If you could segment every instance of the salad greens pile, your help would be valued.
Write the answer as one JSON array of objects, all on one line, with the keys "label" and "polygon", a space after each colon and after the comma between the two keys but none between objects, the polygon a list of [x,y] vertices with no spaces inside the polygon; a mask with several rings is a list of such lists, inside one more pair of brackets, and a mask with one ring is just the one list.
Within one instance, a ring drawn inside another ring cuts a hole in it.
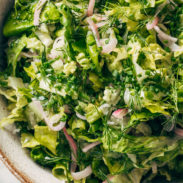
[{"label": "salad greens pile", "polygon": [[20,136],[22,147],[29,149],[31,158],[41,166],[51,169],[54,176],[64,181],[79,183],[97,183],[101,182],[118,183],[138,183],[174,181],[178,178],[183,178],[183,125],[183,0],[95,0],[38,0],[15,0],[15,5],[5,21],[3,32],[7,40],[4,59],[7,59],[7,64],[0,76],[0,92],[8,101],[9,116],[0,121],[0,129],[14,123]]}]

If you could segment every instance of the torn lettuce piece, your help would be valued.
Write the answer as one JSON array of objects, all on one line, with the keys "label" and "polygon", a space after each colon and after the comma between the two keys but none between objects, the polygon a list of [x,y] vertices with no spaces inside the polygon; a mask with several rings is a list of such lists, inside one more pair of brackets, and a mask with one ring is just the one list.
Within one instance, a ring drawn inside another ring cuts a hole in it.
[{"label": "torn lettuce piece", "polygon": [[16,97],[15,99],[16,93],[16,91],[12,89],[5,89],[0,87],[0,95],[2,95],[7,99],[12,102],[16,102]]},{"label": "torn lettuce piece", "polygon": [[27,147],[28,148],[33,148],[41,144],[35,139],[35,138],[32,134],[26,133],[22,133],[21,136],[21,143],[23,148]]},{"label": "torn lettuce piece", "polygon": [[144,107],[150,111],[152,113],[158,113],[166,115],[170,116],[168,115],[170,115],[168,111],[165,111],[170,108],[171,108],[171,106],[162,102],[155,102],[146,100],[145,102],[144,100]]},{"label": "torn lettuce piece", "polygon": [[41,41],[46,47],[46,48],[50,47],[53,43],[53,41],[51,37],[50,33],[48,29],[47,24],[43,23],[45,24],[41,24],[40,29],[35,31],[35,33]]},{"label": "torn lettuce piece", "polygon": [[18,91],[18,89],[23,88],[25,87],[22,79],[21,78],[13,77],[8,77],[8,86],[12,88],[16,91]]},{"label": "torn lettuce piece", "polygon": [[[143,69],[147,70],[148,69],[156,70],[158,68],[169,67],[169,66],[171,63],[171,54],[167,52],[163,49],[161,47],[159,44],[150,44],[149,46],[145,47],[143,47],[141,51],[143,52],[146,58],[146,59],[142,60],[140,65],[141,65]],[[159,64],[158,62],[159,60]]]},{"label": "torn lettuce piece", "polygon": [[101,82],[99,77],[94,73],[90,72],[89,75],[89,79],[92,83],[92,86],[95,91],[99,91],[103,86],[102,82]]},{"label": "torn lettuce piece", "polygon": [[110,72],[119,71],[117,72],[121,73],[123,69],[122,64],[121,62],[125,59],[129,58],[128,57],[127,52],[125,47],[120,47],[122,48],[115,48],[113,52],[116,54],[117,54],[117,56],[113,55],[107,55],[106,58],[108,68]]},{"label": "torn lettuce piece", "polygon": [[72,61],[72,62],[64,64],[63,72],[68,76],[72,74],[74,74],[74,73],[76,70],[77,69],[76,62]]},{"label": "torn lettuce piece", "polygon": [[58,132],[53,131],[47,126],[36,126],[34,127],[35,131],[34,135],[37,141],[42,145],[46,147],[54,154],[56,154],[56,148],[58,144],[57,140],[58,136]]},{"label": "torn lettuce piece", "polygon": [[80,119],[74,118],[73,118],[68,122],[71,129],[73,133],[75,133],[77,135],[82,134],[82,131],[86,130],[86,122]]},{"label": "torn lettuce piece", "polygon": [[28,104],[25,110],[25,114],[27,119],[29,123],[29,127],[32,129],[34,129],[34,126],[39,122],[42,120],[43,120],[43,115],[40,111],[39,106],[36,106],[38,105],[34,102],[32,102]]},{"label": "torn lettuce piece", "polygon": [[94,105],[90,103],[85,109],[87,122],[92,123],[101,118],[101,114],[102,115],[99,109]]},{"label": "torn lettuce piece", "polygon": [[104,93],[103,100],[107,102],[106,103],[110,104],[111,105],[115,105],[119,102],[120,98],[120,89],[116,89],[112,87],[106,87],[104,91]]},{"label": "torn lettuce piece", "polygon": [[53,175],[57,178],[61,180],[63,180],[67,181],[69,177],[71,180],[72,178],[69,172],[69,163],[65,161],[61,161],[63,162],[60,162],[57,164],[56,165],[52,170]]},{"label": "torn lettuce piece", "polygon": [[[11,11],[11,12],[8,17],[4,26],[3,30],[3,34],[8,37],[10,36],[14,36],[19,34],[23,32],[32,28],[33,26],[33,15],[34,9],[36,5],[36,4],[34,1],[33,3],[29,3],[29,4],[21,8],[20,7],[18,11]],[[16,18],[18,14],[19,18],[19,19]]]},{"label": "torn lettuce piece", "polygon": [[116,153],[112,153],[108,152],[110,153],[104,153],[104,154],[103,158],[104,162],[108,168],[110,173],[111,174],[113,175],[125,172],[125,173],[130,171],[133,167],[133,163],[132,162],[125,154],[123,155]]},{"label": "torn lettuce piece", "polygon": [[39,51],[37,52],[42,53],[44,49],[44,47],[40,40],[35,37],[27,37],[26,40],[26,48],[27,48],[32,52]]},{"label": "torn lettuce piece", "polygon": [[130,108],[134,109],[138,111],[142,109],[142,101],[139,95],[136,90],[130,88],[126,88],[124,94],[124,101],[126,105]]},{"label": "torn lettuce piece", "polygon": [[99,48],[97,47],[95,39],[91,31],[89,31],[86,38],[87,49],[90,57],[94,65],[97,72],[100,72],[101,70],[101,68],[99,62]]},{"label": "torn lettuce piece", "polygon": [[24,112],[24,108],[28,103],[27,99],[22,95],[20,93],[16,93],[17,101],[15,105],[15,109],[14,107],[13,109],[9,115],[1,120],[0,123],[0,128],[2,128],[6,126],[15,122],[19,122],[27,120],[26,119]]},{"label": "torn lettuce piece", "polygon": [[51,23],[55,23],[59,21],[60,17],[60,13],[56,6],[51,2],[49,0],[48,3],[47,3],[42,11],[40,18],[41,23],[42,22]]},{"label": "torn lettuce piece", "polygon": [[19,57],[20,54],[26,45],[26,37],[24,34],[22,37],[13,41],[12,41],[10,46],[6,51],[8,58],[8,64],[12,66],[13,70],[12,75],[15,76],[15,73],[17,64]]},{"label": "torn lettuce piece", "polygon": [[86,57],[84,53],[80,52],[82,53],[79,53],[76,57],[77,62],[79,63],[84,70],[87,70],[91,68],[91,64],[90,59]]}]

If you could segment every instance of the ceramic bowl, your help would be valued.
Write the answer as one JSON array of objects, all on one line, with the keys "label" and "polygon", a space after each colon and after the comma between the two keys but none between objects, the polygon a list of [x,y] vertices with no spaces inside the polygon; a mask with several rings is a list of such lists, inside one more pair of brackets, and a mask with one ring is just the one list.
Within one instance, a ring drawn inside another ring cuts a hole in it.
[{"label": "ceramic bowl", "polygon": [[[15,128],[13,125],[3,130],[0,130],[0,158],[3,162],[14,175],[23,183],[62,183],[64,182],[57,179],[52,175],[50,170],[45,169],[41,167],[35,163],[33,161],[29,156],[29,152],[24,149],[22,149],[19,138],[16,134],[15,132]],[[2,54],[3,45],[2,36],[2,31],[3,21],[5,18],[13,3],[13,0],[0,0],[0,58],[2,58],[1,54]],[[8,111],[6,109],[6,102],[4,98],[0,97],[0,119],[7,115]],[[2,67],[3,60],[0,60],[0,66]]]}]

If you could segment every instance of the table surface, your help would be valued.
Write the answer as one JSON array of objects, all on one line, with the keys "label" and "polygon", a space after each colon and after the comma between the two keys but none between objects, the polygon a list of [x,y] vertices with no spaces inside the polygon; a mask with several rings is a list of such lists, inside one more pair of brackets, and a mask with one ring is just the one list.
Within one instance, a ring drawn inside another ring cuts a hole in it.
[{"label": "table surface", "polygon": [[1,160],[0,163],[0,183],[20,183],[20,181],[18,181],[14,175],[10,172],[2,162]]}]

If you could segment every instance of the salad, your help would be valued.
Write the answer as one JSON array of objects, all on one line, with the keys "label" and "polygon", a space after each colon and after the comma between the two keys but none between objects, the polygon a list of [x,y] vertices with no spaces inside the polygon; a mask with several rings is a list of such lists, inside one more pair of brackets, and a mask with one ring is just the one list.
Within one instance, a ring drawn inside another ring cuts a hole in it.
[{"label": "salad", "polygon": [[51,170],[54,176],[67,182],[82,183],[145,183],[169,181],[175,182],[178,178],[183,180],[183,41],[183,0],[177,0],[32,0],[15,0],[14,8],[10,12],[5,22],[3,32],[6,39],[6,47],[4,51],[4,60],[8,61],[0,75],[0,92],[8,101],[9,116],[0,121],[0,128],[5,128],[9,125],[15,124],[17,132],[20,136],[22,147],[28,149],[33,160],[42,166]]}]

